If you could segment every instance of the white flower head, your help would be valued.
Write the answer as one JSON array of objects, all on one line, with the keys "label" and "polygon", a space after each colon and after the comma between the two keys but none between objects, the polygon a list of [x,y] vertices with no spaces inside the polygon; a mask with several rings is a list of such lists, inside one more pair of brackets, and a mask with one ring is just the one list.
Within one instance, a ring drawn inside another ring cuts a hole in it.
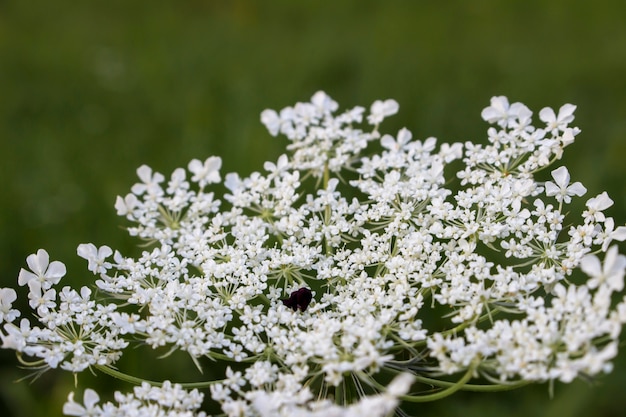
[{"label": "white flower head", "polygon": [[[404,400],[424,400],[423,387],[410,394],[413,379],[444,377],[443,387],[459,372],[449,394],[478,375],[495,384],[553,380],[565,381],[609,370],[626,317],[626,301],[611,303],[624,288],[626,260],[610,242],[626,239],[626,230],[603,212],[614,203],[605,192],[589,199],[581,214],[562,207],[587,191],[563,166],[552,171],[552,180],[542,183],[535,175],[558,159],[579,130],[572,126],[574,106],[565,104],[557,114],[546,108],[539,114],[547,129],[533,127],[530,109],[503,96],[493,97],[481,116],[489,123],[486,143],[439,143],[433,138],[413,142],[411,131],[402,128],[395,136],[379,133],[379,124],[399,108],[394,100],[374,101],[366,121],[362,106],[335,115],[339,105],[324,92],[316,92],[308,102],[260,114],[271,135],[284,134],[289,140],[285,154],[247,175],[226,174],[223,188],[205,192],[206,185],[221,182],[221,158],[193,159],[186,168],[175,169],[164,186],[164,176],[143,165],[137,170],[140,180],[125,198],[118,197],[114,208],[131,223],[128,233],[149,244],[135,257],[89,243],[78,245],[77,254],[88,261],[87,269],[97,275],[95,287],[58,287],[66,268],[42,250],[26,258],[30,271],[20,270],[17,283],[29,286],[28,302],[34,312],[16,326],[16,290],[0,289],[1,346],[35,359],[32,363],[74,372],[111,369],[131,344],[139,343],[165,352],[184,351],[199,365],[198,357],[227,362],[208,391],[227,416],[388,416]],[[201,416],[202,393],[166,381],[158,387],[145,383],[128,393],[115,393],[115,402],[101,402],[96,391],[86,390],[81,404],[70,395],[63,412],[76,416],[135,415]],[[573,278],[582,273],[589,277],[580,285]],[[389,374],[400,375],[389,383]]]}]

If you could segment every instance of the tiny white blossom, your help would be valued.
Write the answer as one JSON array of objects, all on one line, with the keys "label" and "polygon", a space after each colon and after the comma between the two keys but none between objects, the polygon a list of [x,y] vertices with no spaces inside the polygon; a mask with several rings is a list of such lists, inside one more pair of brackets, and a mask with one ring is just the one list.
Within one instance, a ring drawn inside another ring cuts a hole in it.
[{"label": "tiny white blossom", "polygon": [[316,106],[318,110],[324,113],[332,113],[338,109],[338,103],[333,100],[332,98],[322,91],[318,91],[313,95],[311,99],[311,103]]},{"label": "tiny white blossom", "polygon": [[153,173],[152,169],[146,165],[142,165],[136,171],[139,178],[142,182],[140,183],[136,183],[131,189],[132,192],[137,195],[142,195],[143,193],[147,193],[151,195],[158,195],[162,194],[162,190],[159,184],[165,180],[164,176],[157,172]]},{"label": "tiny white blossom", "polygon": [[547,130],[555,132],[558,130],[564,131],[567,125],[575,119],[573,114],[576,109],[576,106],[569,104],[565,104],[559,108],[559,111],[557,116],[552,108],[546,107],[541,110],[539,114],[539,118],[547,124]]},{"label": "tiny white blossom", "polygon": [[605,191],[599,195],[588,200],[586,204],[588,211],[583,215],[592,216],[595,221],[600,222],[604,221],[605,217],[603,211],[612,206],[614,202]]},{"label": "tiny white blossom", "polygon": [[5,322],[13,322],[20,314],[19,310],[12,309],[12,304],[17,298],[17,294],[15,290],[11,288],[0,288],[0,323]]},{"label": "tiny white blossom", "polygon": [[39,249],[36,254],[29,255],[26,260],[31,272],[21,268],[18,278],[18,284],[22,286],[27,284],[32,280],[37,280],[43,289],[47,289],[59,282],[62,277],[66,274],[66,268],[64,264],[58,261],[49,262],[49,254],[43,249]]},{"label": "tiny white blossom", "polygon": [[409,373],[403,373],[394,378],[387,386],[386,394],[391,396],[398,397],[407,393],[410,389],[415,379],[414,376]]},{"label": "tiny white blossom", "polygon": [[412,137],[411,133],[408,129],[404,128],[398,132],[396,139],[389,135],[385,135],[381,138],[380,142],[383,147],[393,152],[397,152],[401,150],[411,141]]},{"label": "tiny white blossom", "polygon": [[[275,165],[273,162],[267,161],[264,164],[264,169],[272,173],[278,174],[286,170],[289,166],[289,161],[287,155],[284,154],[279,157]],[[227,174],[230,175],[232,174]]]},{"label": "tiny white blossom", "polygon": [[188,165],[188,170],[194,174],[191,178],[191,180],[197,182],[202,187],[208,184],[215,183],[219,183],[221,179],[219,172],[222,163],[221,158],[212,156],[206,159],[204,163],[194,158]]},{"label": "tiny white blossom", "polygon": [[603,233],[602,251],[606,252],[610,244],[613,240],[622,241],[626,240],[626,226],[620,226],[615,229],[614,222],[614,218],[606,218],[604,221],[604,227],[605,229]]},{"label": "tiny white blossom", "polygon": [[383,100],[378,100],[373,103],[370,108],[370,114],[367,119],[371,125],[377,125],[381,123],[386,117],[393,115],[397,113],[399,109],[399,104],[395,100],[391,99]]},{"label": "tiny white blossom", "polygon": [[586,284],[591,288],[596,288],[601,285],[607,285],[613,291],[621,291],[624,286],[624,275],[626,271],[626,256],[619,254],[616,246],[612,246],[607,252],[603,265],[595,255],[588,255],[581,259],[581,269],[592,278]]},{"label": "tiny white blossom", "polygon": [[490,101],[490,106],[486,108],[482,111],[481,116],[484,120],[490,123],[496,123],[503,127],[507,126],[510,122],[519,116],[524,111],[525,106],[520,103],[514,103],[510,105],[506,96],[493,96]]},{"label": "tiny white blossom", "polygon": [[100,416],[102,413],[102,408],[96,404],[100,401],[99,395],[93,389],[86,389],[84,393],[83,402],[84,406],[74,401],[74,392],[70,393],[66,402],[63,407],[63,413],[70,416],[91,417]]},{"label": "tiny white blossom", "polygon": [[135,194],[129,193],[123,199],[121,196],[117,196],[115,204],[115,207],[119,216],[131,216],[134,209],[138,206],[139,202]]},{"label": "tiny white blossom", "polygon": [[105,272],[113,266],[104,260],[113,254],[112,248],[104,245],[98,248],[92,243],[87,244],[80,244],[77,249],[77,254],[88,261],[88,270],[96,274],[107,273]]},{"label": "tiny white blossom", "polygon": [[585,194],[587,190],[580,182],[576,182],[570,185],[570,175],[566,167],[560,167],[552,172],[552,177],[555,182],[549,181],[545,183],[546,195],[553,196],[560,202],[571,203],[571,195],[581,196]]},{"label": "tiny white blossom", "polygon": [[276,137],[279,132],[281,124],[281,120],[277,112],[271,109],[265,109],[261,114],[260,118],[261,122],[265,125],[271,135]]}]

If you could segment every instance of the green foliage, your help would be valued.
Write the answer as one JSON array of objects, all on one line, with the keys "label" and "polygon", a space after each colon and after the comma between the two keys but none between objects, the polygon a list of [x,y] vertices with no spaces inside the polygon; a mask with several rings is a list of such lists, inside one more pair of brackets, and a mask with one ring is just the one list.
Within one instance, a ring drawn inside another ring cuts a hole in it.
[{"label": "green foliage", "polygon": [[[418,139],[433,136],[449,141],[480,138],[487,126],[476,121],[491,96],[503,94],[536,110],[545,104],[556,108],[567,102],[578,105],[576,125],[584,130],[564,156],[574,181],[582,181],[592,195],[606,189],[617,204],[607,212],[623,222],[626,211],[626,166],[622,159],[626,149],[626,27],[623,23],[626,5],[621,1],[587,2],[583,1],[469,2],[349,1],[339,2],[287,1],[83,2],[30,0],[0,3],[0,177],[4,194],[0,208],[0,286],[13,286],[27,255],[43,247],[68,266],[68,283],[83,285],[91,280],[84,261],[74,254],[79,243],[105,244],[130,253],[139,251],[118,226],[125,223],[113,210],[115,195],[124,195],[136,179],[135,168],[144,163],[166,174],[196,158],[221,155],[225,172],[237,171],[244,175],[277,158],[285,143],[268,135],[258,119],[263,108],[279,108],[296,101],[305,101],[320,88],[347,107],[391,96],[401,104],[401,112],[385,123],[392,132],[406,125]],[[501,394],[458,394],[446,401],[416,408],[415,413],[435,415],[500,416],[542,415],[546,416],[621,415],[626,404],[620,392],[626,378],[624,351],[613,374],[590,386],[582,382],[556,386],[554,399],[549,398],[547,385]],[[58,415],[73,383],[73,376],[52,371],[32,384],[11,382],[27,374],[17,368],[12,352],[1,351],[0,356],[0,415]],[[187,381],[202,378],[185,356],[158,362],[145,359],[146,353],[139,350],[126,366],[142,376]],[[118,388],[108,376],[78,376],[103,391]],[[211,363],[207,363],[204,377],[210,377]]]}]

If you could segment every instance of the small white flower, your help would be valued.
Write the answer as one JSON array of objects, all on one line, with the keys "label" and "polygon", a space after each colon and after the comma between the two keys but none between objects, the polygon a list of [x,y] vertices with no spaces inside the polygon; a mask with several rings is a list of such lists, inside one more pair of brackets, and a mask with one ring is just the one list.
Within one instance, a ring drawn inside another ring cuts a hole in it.
[{"label": "small white flower", "polygon": [[602,246],[601,251],[606,252],[610,244],[613,240],[622,241],[626,240],[626,226],[620,226],[615,229],[614,224],[614,218],[606,218],[604,221],[604,230],[602,234],[603,238]]},{"label": "small white flower", "polygon": [[506,127],[509,123],[517,118],[521,113],[528,117],[527,113],[523,110],[527,108],[522,103],[514,103],[510,106],[507,97],[503,96],[493,96],[490,101],[490,106],[484,109],[481,113],[481,117],[486,121],[490,123],[496,123],[502,127]]},{"label": "small white flower", "polygon": [[179,191],[184,191],[189,188],[189,184],[186,180],[186,171],[182,168],[178,168],[173,171],[166,191],[169,194],[174,194]]},{"label": "small white flower", "polygon": [[592,217],[595,222],[601,222],[605,220],[605,217],[603,211],[612,206],[614,202],[605,191],[599,195],[588,200],[586,204],[588,208],[587,212],[582,214],[587,216]]},{"label": "small white flower", "polygon": [[219,172],[222,163],[221,158],[212,156],[206,159],[204,163],[197,159],[193,159],[188,165],[188,170],[194,174],[191,178],[191,180],[197,182],[201,188],[205,186],[205,185],[213,183],[219,183],[221,179]]},{"label": "small white flower", "polygon": [[338,109],[338,103],[336,102],[323,91],[318,91],[311,97],[311,102],[320,112],[325,113],[332,113]]},{"label": "small white flower", "polygon": [[566,167],[562,166],[552,172],[552,177],[555,182],[549,181],[545,183],[546,195],[549,196],[555,196],[556,200],[568,204],[571,202],[571,196],[575,195],[577,196],[581,196],[585,194],[587,190],[580,182],[576,182],[570,185],[570,175]]},{"label": "small white flower", "polygon": [[66,268],[64,264],[58,261],[49,262],[49,254],[43,249],[39,249],[36,254],[29,255],[26,260],[31,272],[21,268],[18,278],[18,284],[22,286],[27,284],[32,280],[37,280],[40,284],[41,288],[47,289],[58,283],[62,277],[66,274]]},{"label": "small white flower", "polygon": [[115,204],[115,208],[119,216],[131,216],[135,208],[139,205],[139,201],[135,194],[129,193],[123,199],[121,196],[117,196]]},{"label": "small white flower", "polygon": [[30,306],[34,309],[38,310],[38,313],[42,315],[46,315],[49,309],[54,309],[56,305],[56,290],[52,288],[46,290],[41,281],[35,280],[28,281],[29,292],[28,297]]},{"label": "small white flower", "polygon": [[571,104],[565,104],[559,108],[559,111],[557,116],[553,109],[548,107],[543,108],[540,112],[539,115],[540,120],[544,121],[547,125],[546,129],[555,133],[559,130],[564,131],[568,124],[574,120],[574,116],[573,114],[576,109],[576,106]]},{"label": "small white flower", "polygon": [[83,398],[83,406],[75,401],[74,400],[74,392],[70,393],[66,402],[63,407],[63,413],[70,416],[89,417],[101,416],[102,410],[97,404],[100,399],[98,394],[93,390],[89,388],[85,390]]},{"label": "small white flower", "polygon": [[397,113],[399,109],[399,105],[394,99],[389,99],[384,101],[378,100],[374,102],[371,106],[370,110],[370,114],[367,118],[369,124],[373,125],[377,125],[381,123],[386,117],[393,115]]},{"label": "small white flower", "polygon": [[15,290],[11,288],[0,288],[0,323],[5,322],[13,322],[20,314],[19,310],[12,309],[12,304],[17,298],[17,294]]},{"label": "small white flower", "polygon": [[[287,155],[284,154],[279,157],[275,165],[273,162],[267,161],[264,164],[264,169],[269,172],[275,174],[279,174],[289,168],[289,160]],[[227,174],[227,179],[228,181],[228,176],[233,174]]]},{"label": "small white flower", "polygon": [[105,259],[113,254],[113,252],[111,248],[105,245],[98,248],[92,243],[80,244],[77,248],[77,255],[89,261],[88,262],[88,270],[96,274],[102,274],[112,267],[111,263],[105,261]]},{"label": "small white flower", "polygon": [[613,291],[621,291],[624,287],[624,275],[626,271],[626,256],[619,254],[617,246],[613,246],[607,251],[603,265],[596,255],[588,255],[581,259],[581,268],[591,279],[587,282],[587,286],[592,289],[602,285],[607,285]]},{"label": "small white flower", "polygon": [[146,192],[151,195],[161,195],[163,191],[159,184],[165,180],[164,176],[157,172],[153,173],[152,169],[146,165],[142,165],[136,171],[138,176],[142,183],[136,183],[130,190],[136,195],[141,195]]},{"label": "small white flower", "polygon": [[20,327],[18,327],[12,323],[7,323],[3,326],[6,333],[0,332],[0,337],[3,343],[1,348],[8,349],[13,349],[19,352],[23,352],[27,347],[27,339],[30,335],[31,331],[30,324],[27,318],[22,318],[20,321]]},{"label": "small white flower", "polygon": [[393,152],[398,152],[403,149],[406,145],[410,143],[412,136],[411,132],[407,128],[403,128],[398,132],[397,139],[395,139],[390,135],[384,135],[380,141],[382,146],[387,149]]},{"label": "small white flower", "polygon": [[277,136],[280,130],[281,124],[281,120],[278,114],[275,110],[269,109],[265,109],[261,114],[260,118],[261,122],[265,125],[269,132],[273,136]]}]

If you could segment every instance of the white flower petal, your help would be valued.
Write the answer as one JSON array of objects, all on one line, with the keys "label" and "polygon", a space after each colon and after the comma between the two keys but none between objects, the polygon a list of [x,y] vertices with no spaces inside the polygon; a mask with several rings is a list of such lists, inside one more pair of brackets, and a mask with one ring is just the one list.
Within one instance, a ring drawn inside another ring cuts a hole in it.
[{"label": "white flower petal", "polygon": [[569,183],[570,179],[570,175],[566,167],[562,166],[557,169],[553,170],[551,174],[557,185],[561,188],[566,188]]},{"label": "white flower petal", "polygon": [[576,106],[571,104],[564,104],[559,110],[557,120],[562,123],[569,123],[574,120],[574,118],[573,114],[576,109]]},{"label": "white flower petal", "polygon": [[598,277],[602,275],[602,265],[600,261],[597,256],[593,255],[587,255],[581,259],[580,263],[580,267],[582,271],[586,274],[591,277]]},{"label": "white flower petal", "polygon": [[554,111],[553,109],[549,107],[544,107],[539,113],[539,117],[543,122],[548,123],[548,124],[553,122],[556,120],[556,116]]}]

